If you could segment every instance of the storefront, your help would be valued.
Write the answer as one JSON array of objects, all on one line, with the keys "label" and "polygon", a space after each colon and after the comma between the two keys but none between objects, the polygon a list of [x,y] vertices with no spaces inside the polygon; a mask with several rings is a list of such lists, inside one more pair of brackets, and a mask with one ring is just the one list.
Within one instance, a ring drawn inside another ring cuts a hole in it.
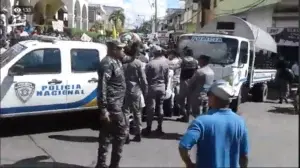
[{"label": "storefront", "polygon": [[286,60],[287,60],[291,63],[298,60],[298,49],[300,36],[299,32],[299,28],[291,27],[284,28],[272,27],[273,28],[268,28],[268,31],[272,36],[275,40],[278,46],[278,53],[283,56],[284,56]]}]

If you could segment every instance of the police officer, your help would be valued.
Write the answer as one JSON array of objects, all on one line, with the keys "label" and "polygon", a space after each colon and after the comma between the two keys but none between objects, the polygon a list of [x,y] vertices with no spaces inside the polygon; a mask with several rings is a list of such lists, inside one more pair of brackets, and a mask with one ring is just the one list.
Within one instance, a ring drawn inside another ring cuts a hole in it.
[{"label": "police officer", "polygon": [[123,148],[127,134],[126,121],[122,109],[126,86],[124,73],[121,61],[123,56],[124,56],[123,49],[125,45],[118,41],[115,40],[107,42],[107,56],[101,61],[98,72],[99,79],[98,86],[98,94],[97,98],[98,102],[98,106],[100,110],[100,116],[102,127],[100,128],[99,141],[98,158],[96,168],[106,168],[106,158],[108,150],[108,146],[110,142],[110,136],[112,136],[112,148],[110,168],[115,168],[119,167],[119,163],[120,161]]},{"label": "police officer", "polygon": [[190,95],[190,99],[192,115],[196,118],[200,113],[206,113],[208,109],[208,101],[207,92],[209,88],[210,88],[214,81],[214,73],[212,69],[208,66],[210,58],[210,57],[205,55],[201,55],[198,60],[200,68],[194,73],[193,77],[189,80],[188,85]]},{"label": "police officer", "polygon": [[[147,95],[148,87],[148,86],[144,69],[143,64],[138,58],[140,45],[139,42],[134,42],[131,47],[131,53],[130,51],[131,56],[135,59],[128,63],[124,65],[125,76],[126,80],[126,93],[124,101],[124,112],[126,116],[127,122],[128,124],[129,120],[130,112],[133,113],[133,119],[135,127],[135,136],[133,140],[134,141],[140,142],[141,141],[142,119],[142,114],[141,99],[143,95]],[[129,142],[128,139],[127,142]],[[129,129],[129,124],[128,126]]]},{"label": "police officer", "polygon": [[164,97],[166,93],[168,83],[169,71],[169,60],[164,57],[162,53],[162,48],[158,46],[153,46],[152,50],[154,58],[154,59],[149,62],[146,66],[146,75],[148,83],[148,94],[146,98],[146,102],[147,122],[147,127],[143,130],[143,134],[146,136],[150,135],[151,131],[153,118],[156,111],[156,106],[158,109],[157,108],[158,115],[158,126],[156,131],[158,135],[162,135],[163,133],[162,126],[164,114],[163,111],[163,107]]},{"label": "police officer", "polygon": [[178,121],[187,122],[189,121],[190,107],[190,99],[189,94],[188,83],[189,79],[193,76],[194,72],[196,71],[198,67],[198,63],[196,59],[193,56],[193,51],[190,49],[186,47],[184,50],[184,56],[182,59],[181,67],[180,82],[179,101],[179,106],[183,117],[178,119]]}]

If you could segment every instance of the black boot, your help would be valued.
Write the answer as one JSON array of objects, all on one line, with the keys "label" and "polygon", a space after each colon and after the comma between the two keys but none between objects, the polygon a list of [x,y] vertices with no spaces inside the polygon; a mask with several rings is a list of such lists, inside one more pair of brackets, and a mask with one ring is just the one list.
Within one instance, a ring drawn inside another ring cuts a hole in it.
[{"label": "black boot", "polygon": [[157,135],[161,136],[165,134],[162,129],[162,126],[158,126],[155,132],[156,132]]},{"label": "black boot", "polygon": [[151,127],[146,127],[146,128],[142,130],[142,135],[145,136],[149,136],[151,133]]},{"label": "black boot", "polygon": [[131,140],[137,142],[141,142],[141,134],[139,134],[135,135],[135,137]]},{"label": "black boot", "polygon": [[188,123],[189,121],[189,117],[187,116],[183,116],[183,117],[176,119],[176,121]]}]

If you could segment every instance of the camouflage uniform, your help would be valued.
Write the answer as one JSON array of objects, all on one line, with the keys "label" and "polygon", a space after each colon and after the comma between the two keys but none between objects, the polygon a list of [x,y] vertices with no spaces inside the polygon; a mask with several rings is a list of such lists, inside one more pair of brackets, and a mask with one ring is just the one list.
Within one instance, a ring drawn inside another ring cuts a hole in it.
[{"label": "camouflage uniform", "polygon": [[[137,59],[136,59],[131,62],[124,65],[125,76],[126,80],[126,93],[124,101],[124,111],[127,121],[128,124],[129,122],[129,116],[131,111],[133,114],[136,131],[135,132],[136,135],[140,135],[142,128],[142,117],[141,115],[142,111],[141,102],[141,98],[142,94],[146,95],[148,90],[148,86],[144,69],[143,65],[141,61]],[[129,124],[128,127],[129,129]]]},{"label": "camouflage uniform", "polygon": [[99,80],[98,85],[98,94],[97,98],[99,107],[106,108],[110,115],[110,123],[102,123],[100,130],[99,139],[98,160],[97,167],[101,168],[106,167],[106,158],[108,150],[108,146],[110,142],[110,136],[112,136],[112,144],[111,163],[110,167],[114,168],[119,166],[120,161],[123,147],[127,134],[126,121],[122,109],[126,86],[124,73],[121,61],[115,59],[107,55],[100,63],[100,68],[98,71]]},{"label": "camouflage uniform", "polygon": [[179,106],[183,117],[182,119],[187,122],[188,121],[191,108],[188,84],[189,79],[193,76],[194,72],[196,71],[198,67],[198,63],[196,59],[195,59],[191,56],[186,56],[184,57],[183,57],[181,65],[180,83],[179,100]]},{"label": "camouflage uniform", "polygon": [[164,97],[165,95],[168,83],[169,71],[169,60],[167,59],[163,56],[159,57],[157,57],[150,61],[146,66],[146,75],[148,83],[148,94],[146,98],[147,118],[147,133],[151,132],[152,123],[153,119],[156,109],[157,106],[158,108],[157,110],[158,114],[158,131],[162,131],[162,124],[164,115],[163,108]]},{"label": "camouflage uniform", "polygon": [[199,114],[204,113],[206,113],[208,109],[208,101],[207,92],[211,85],[213,84],[214,80],[214,73],[212,69],[208,66],[204,66],[196,71],[191,79],[189,80],[188,85],[190,96],[192,116],[196,118]]}]

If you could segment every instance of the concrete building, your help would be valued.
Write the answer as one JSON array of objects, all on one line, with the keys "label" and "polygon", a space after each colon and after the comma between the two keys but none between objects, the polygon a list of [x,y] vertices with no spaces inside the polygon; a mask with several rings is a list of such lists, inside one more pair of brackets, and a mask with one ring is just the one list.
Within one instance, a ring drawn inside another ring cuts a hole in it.
[{"label": "concrete building", "polygon": [[299,15],[298,4],[299,0],[266,0],[262,1],[252,0],[243,1],[243,3],[237,3],[241,0],[225,0],[220,2],[218,6],[215,10],[216,16],[232,14],[242,18],[247,21],[259,27],[264,30],[269,32],[274,38],[277,43],[278,47],[278,53],[286,57],[287,60],[293,61],[297,59],[298,48],[300,35],[298,15]]},{"label": "concrete building", "polygon": [[183,27],[181,23],[184,17],[184,9],[168,9],[167,12],[167,14],[165,18],[167,21],[167,27],[168,31],[172,31],[170,30],[177,31],[182,31],[183,29]]},{"label": "concrete building", "polygon": [[98,21],[101,22],[107,28],[111,28],[112,24],[109,20],[109,16],[115,11],[119,10],[123,10],[124,9],[120,7],[110,6],[103,5],[97,4],[90,4],[88,5],[89,11],[89,28],[93,26],[97,20]]},{"label": "concrete building", "polygon": [[7,9],[10,15],[13,13],[12,8],[14,5],[27,6],[32,6],[35,12],[31,15],[27,15],[26,18],[29,22],[40,25],[52,21],[55,15],[58,20],[64,20],[67,26],[72,28],[76,28],[80,29],[87,30],[88,26],[88,0],[31,0],[1,0],[1,8]]}]

